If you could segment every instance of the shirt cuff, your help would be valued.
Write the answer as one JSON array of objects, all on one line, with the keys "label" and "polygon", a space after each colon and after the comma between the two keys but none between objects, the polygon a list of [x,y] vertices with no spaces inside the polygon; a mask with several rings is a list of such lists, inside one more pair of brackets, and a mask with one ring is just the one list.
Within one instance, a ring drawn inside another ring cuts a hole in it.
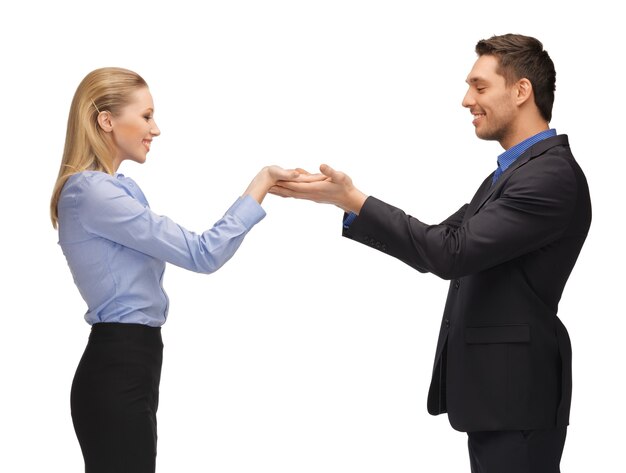
[{"label": "shirt cuff", "polygon": [[343,221],[343,228],[347,230],[357,217],[357,213],[351,212],[350,213],[346,215]]},{"label": "shirt cuff", "polygon": [[259,203],[249,195],[238,198],[232,206],[228,210],[226,214],[234,216],[244,224],[247,229],[251,228],[265,217],[266,213]]}]

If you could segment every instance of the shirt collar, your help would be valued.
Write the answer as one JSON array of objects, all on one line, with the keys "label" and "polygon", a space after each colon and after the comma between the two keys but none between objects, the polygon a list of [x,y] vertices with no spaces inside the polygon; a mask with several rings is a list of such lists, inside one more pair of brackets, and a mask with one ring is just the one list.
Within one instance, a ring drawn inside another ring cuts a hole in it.
[{"label": "shirt collar", "polygon": [[518,158],[529,148],[533,145],[547,138],[556,136],[556,129],[547,129],[517,144],[498,156],[498,165],[503,172]]}]

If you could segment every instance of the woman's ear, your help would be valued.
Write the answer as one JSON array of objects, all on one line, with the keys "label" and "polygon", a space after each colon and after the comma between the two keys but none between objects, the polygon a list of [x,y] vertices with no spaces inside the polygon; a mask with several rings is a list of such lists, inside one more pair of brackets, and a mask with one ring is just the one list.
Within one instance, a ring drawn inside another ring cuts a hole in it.
[{"label": "woman's ear", "polygon": [[108,133],[113,130],[112,116],[109,111],[103,111],[98,114],[97,121],[99,125],[102,130]]}]

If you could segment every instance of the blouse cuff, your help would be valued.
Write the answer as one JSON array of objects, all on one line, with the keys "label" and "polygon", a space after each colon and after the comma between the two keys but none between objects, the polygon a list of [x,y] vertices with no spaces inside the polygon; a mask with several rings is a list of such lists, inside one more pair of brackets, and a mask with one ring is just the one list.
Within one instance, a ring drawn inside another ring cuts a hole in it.
[{"label": "blouse cuff", "polygon": [[228,210],[226,214],[233,216],[242,222],[247,229],[251,228],[265,217],[266,213],[259,203],[249,195],[238,198],[232,206]]}]

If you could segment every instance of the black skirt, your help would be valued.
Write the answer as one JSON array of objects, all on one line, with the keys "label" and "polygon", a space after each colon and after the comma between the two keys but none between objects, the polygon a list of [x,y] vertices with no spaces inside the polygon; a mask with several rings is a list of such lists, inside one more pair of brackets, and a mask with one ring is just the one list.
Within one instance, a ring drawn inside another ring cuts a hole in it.
[{"label": "black skirt", "polygon": [[87,346],[76,372],[71,389],[71,412],[75,430],[84,457],[86,473],[153,473],[155,469],[157,438],[157,413],[163,347],[160,328],[137,324],[111,323],[101,323],[93,325]]}]

